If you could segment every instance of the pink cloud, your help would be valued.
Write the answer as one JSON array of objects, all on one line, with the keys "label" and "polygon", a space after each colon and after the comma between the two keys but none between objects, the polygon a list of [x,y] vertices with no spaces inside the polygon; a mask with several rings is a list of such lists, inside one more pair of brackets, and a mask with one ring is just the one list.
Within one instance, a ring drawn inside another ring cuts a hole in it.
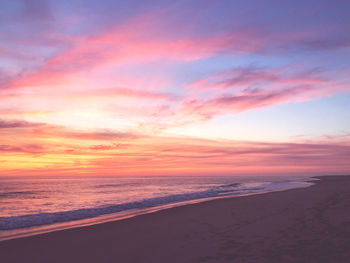
[{"label": "pink cloud", "polygon": [[39,123],[23,121],[4,120],[0,120],[0,136],[16,137],[31,138],[29,137],[44,138],[49,137],[72,138],[78,140],[108,140],[131,139],[137,139],[140,135],[130,132],[126,132],[107,130],[100,129],[94,130],[86,130],[82,131],[62,126],[43,123]]},{"label": "pink cloud", "polygon": [[[258,29],[240,30],[217,34],[189,37],[178,35],[169,37],[164,31],[162,24],[163,17],[156,13],[148,13],[132,19],[113,28],[94,36],[70,38],[66,41],[70,43],[69,48],[46,61],[43,67],[33,73],[19,76],[11,85],[17,89],[3,97],[15,97],[9,103],[16,104],[30,97],[35,98],[26,102],[31,107],[36,107],[40,99],[48,104],[39,109],[27,109],[33,111],[62,110],[60,104],[71,103],[75,105],[76,101],[86,98],[93,98],[94,102],[102,104],[106,114],[117,114],[132,117],[140,117],[144,120],[137,120],[140,126],[151,126],[155,130],[164,129],[168,127],[185,125],[198,121],[205,121],[221,114],[235,113],[286,102],[306,100],[324,95],[332,94],[339,86],[326,77],[312,72],[297,72],[294,68],[290,71],[281,68],[271,69],[249,67],[245,68],[237,68],[219,72],[188,85],[190,94],[185,94],[178,96],[168,92],[162,92],[163,87],[159,85],[151,90],[143,83],[136,81],[129,81],[130,85],[118,85],[118,77],[113,89],[109,84],[93,82],[94,88],[89,87],[89,83],[95,70],[112,65],[118,67],[131,63],[141,64],[159,60],[172,62],[176,61],[187,62],[216,55],[237,52],[264,52],[278,36],[274,35],[263,35]],[[142,99],[148,99],[151,103],[138,103],[124,106],[130,101],[111,103],[104,98],[123,97]],[[303,38],[314,34],[307,32],[301,35],[293,35],[283,34],[282,41]],[[57,99],[58,103],[52,104]],[[209,92],[203,96],[203,92]],[[158,100],[154,104],[152,100]]]},{"label": "pink cloud", "polygon": [[0,118],[0,129],[5,129],[22,128],[27,128],[38,127],[43,125],[45,124],[37,123],[32,123],[25,121],[21,121],[5,120],[1,120]]},{"label": "pink cloud", "polygon": [[173,115],[177,116],[189,122],[208,120],[218,115],[227,114],[235,114],[240,112],[284,103],[305,101],[330,95],[344,91],[349,90],[349,86],[344,85],[341,81],[342,77],[336,79],[328,77],[325,72],[317,69],[307,70],[296,70],[294,66],[279,68],[258,68],[254,67],[236,68],[219,72],[198,80],[187,85],[187,89],[191,96],[184,99],[181,104]]},{"label": "pink cloud", "polygon": [[286,88],[262,89],[246,89],[237,93],[221,93],[218,95],[213,95],[206,99],[198,97],[192,99],[190,98],[184,100],[175,108],[169,108],[167,111],[154,115],[154,121],[148,121],[148,125],[154,124],[155,129],[165,129],[170,127],[187,125],[196,122],[200,122],[209,120],[216,116],[226,114],[236,114],[240,112],[279,104],[288,102],[304,100],[313,98],[314,87],[306,85],[299,85]]},{"label": "pink cloud", "polygon": [[131,88],[114,87],[94,89],[95,88],[84,89],[80,89],[64,88],[55,90],[39,89],[40,92],[29,89],[21,89],[21,91],[9,91],[3,92],[3,98],[41,98],[43,99],[52,97],[54,95],[56,99],[62,97],[68,100],[76,98],[99,98],[103,97],[107,98],[126,97],[141,99],[152,99],[168,101],[172,101],[179,100],[180,96],[170,93],[164,92],[160,92],[148,90],[142,90]]},{"label": "pink cloud", "polygon": [[289,73],[294,69],[288,69],[287,74],[285,69],[281,68],[261,69],[253,67],[242,67],[240,68],[235,68],[219,72],[212,75],[189,84],[187,87],[200,90],[221,89],[226,89],[247,88],[251,86],[278,85],[321,85],[328,82],[327,78],[319,76],[312,71],[299,72],[295,73]]},{"label": "pink cloud", "polygon": [[40,145],[32,144],[26,144],[24,145],[19,146],[5,145],[0,145],[0,152],[8,152],[12,153],[12,152],[32,154],[36,154],[41,153],[44,151],[44,147]]},{"label": "pink cloud", "polygon": [[69,48],[48,60],[40,69],[19,78],[11,87],[17,87],[49,85],[54,85],[74,78],[76,74],[111,64],[116,65],[123,65],[126,63],[144,63],[158,60],[181,61],[191,61],[209,57],[222,52],[254,52],[262,48],[266,41],[260,39],[259,43],[251,41],[257,37],[256,32],[250,31],[239,31],[224,33],[220,35],[191,37],[179,36],[175,38],[167,38],[163,31],[167,29],[161,27],[163,17],[159,17],[158,13],[149,13],[134,18],[108,31],[96,36],[84,37],[68,38]]},{"label": "pink cloud", "polygon": [[145,90],[145,91],[127,88],[115,87],[111,88],[107,88],[92,90],[84,90],[79,93],[79,91],[78,90],[76,95],[83,96],[88,96],[101,97],[110,96],[131,97],[149,99],[173,100],[179,99],[177,98],[179,97],[175,95],[170,93],[163,92],[149,91]]}]

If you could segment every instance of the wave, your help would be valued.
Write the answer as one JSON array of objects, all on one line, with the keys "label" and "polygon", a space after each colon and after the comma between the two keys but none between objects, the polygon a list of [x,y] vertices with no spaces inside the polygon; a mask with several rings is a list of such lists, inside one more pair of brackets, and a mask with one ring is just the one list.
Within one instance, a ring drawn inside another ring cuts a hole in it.
[{"label": "wave", "polygon": [[36,194],[43,192],[41,191],[42,192],[34,191],[11,191],[13,192],[8,192],[0,193],[0,199],[3,198],[14,198],[19,196],[23,196],[34,195],[32,196],[38,195]]},{"label": "wave", "polygon": [[137,183],[119,183],[117,184],[106,184],[94,186],[94,188],[117,188],[134,186],[143,186]]}]

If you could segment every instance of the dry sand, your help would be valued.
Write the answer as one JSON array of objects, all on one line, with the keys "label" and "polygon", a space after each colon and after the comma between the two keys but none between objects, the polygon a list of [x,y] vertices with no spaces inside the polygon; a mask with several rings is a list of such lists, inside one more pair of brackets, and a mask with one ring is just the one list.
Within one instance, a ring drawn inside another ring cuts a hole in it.
[{"label": "dry sand", "polygon": [[350,263],[350,176],[327,176],[318,181],[316,185],[306,188],[242,197],[208,201],[203,203],[173,208],[120,221],[110,222],[91,226],[65,230],[29,237],[0,242],[0,263],[17,262],[51,263],[56,262],[143,262],[148,263],[224,262],[241,262],[256,263],[263,262],[294,263],[311,262]]}]

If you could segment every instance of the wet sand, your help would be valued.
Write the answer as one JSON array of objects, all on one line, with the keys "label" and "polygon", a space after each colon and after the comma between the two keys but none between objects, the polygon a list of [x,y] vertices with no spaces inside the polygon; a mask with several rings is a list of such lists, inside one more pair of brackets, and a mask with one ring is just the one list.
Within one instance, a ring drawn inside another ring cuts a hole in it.
[{"label": "wet sand", "polygon": [[53,232],[34,236],[3,241],[0,242],[0,263],[17,262],[52,262],[138,262],[163,263],[206,262],[289,263],[310,263],[315,262],[350,263],[350,176],[324,176],[311,187],[257,195],[215,200],[168,209],[119,221]]}]

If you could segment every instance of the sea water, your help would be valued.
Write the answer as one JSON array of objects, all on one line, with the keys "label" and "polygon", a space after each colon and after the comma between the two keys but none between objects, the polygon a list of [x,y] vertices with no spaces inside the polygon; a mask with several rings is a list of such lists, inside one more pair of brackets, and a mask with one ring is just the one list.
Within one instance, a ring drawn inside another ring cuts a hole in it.
[{"label": "sea water", "polygon": [[269,192],[309,186],[310,177],[262,176],[198,176],[186,177],[182,176],[112,177],[80,177],[67,177],[47,176],[45,177],[0,177],[0,240],[77,226],[96,223],[128,217],[177,205],[217,198]]}]

